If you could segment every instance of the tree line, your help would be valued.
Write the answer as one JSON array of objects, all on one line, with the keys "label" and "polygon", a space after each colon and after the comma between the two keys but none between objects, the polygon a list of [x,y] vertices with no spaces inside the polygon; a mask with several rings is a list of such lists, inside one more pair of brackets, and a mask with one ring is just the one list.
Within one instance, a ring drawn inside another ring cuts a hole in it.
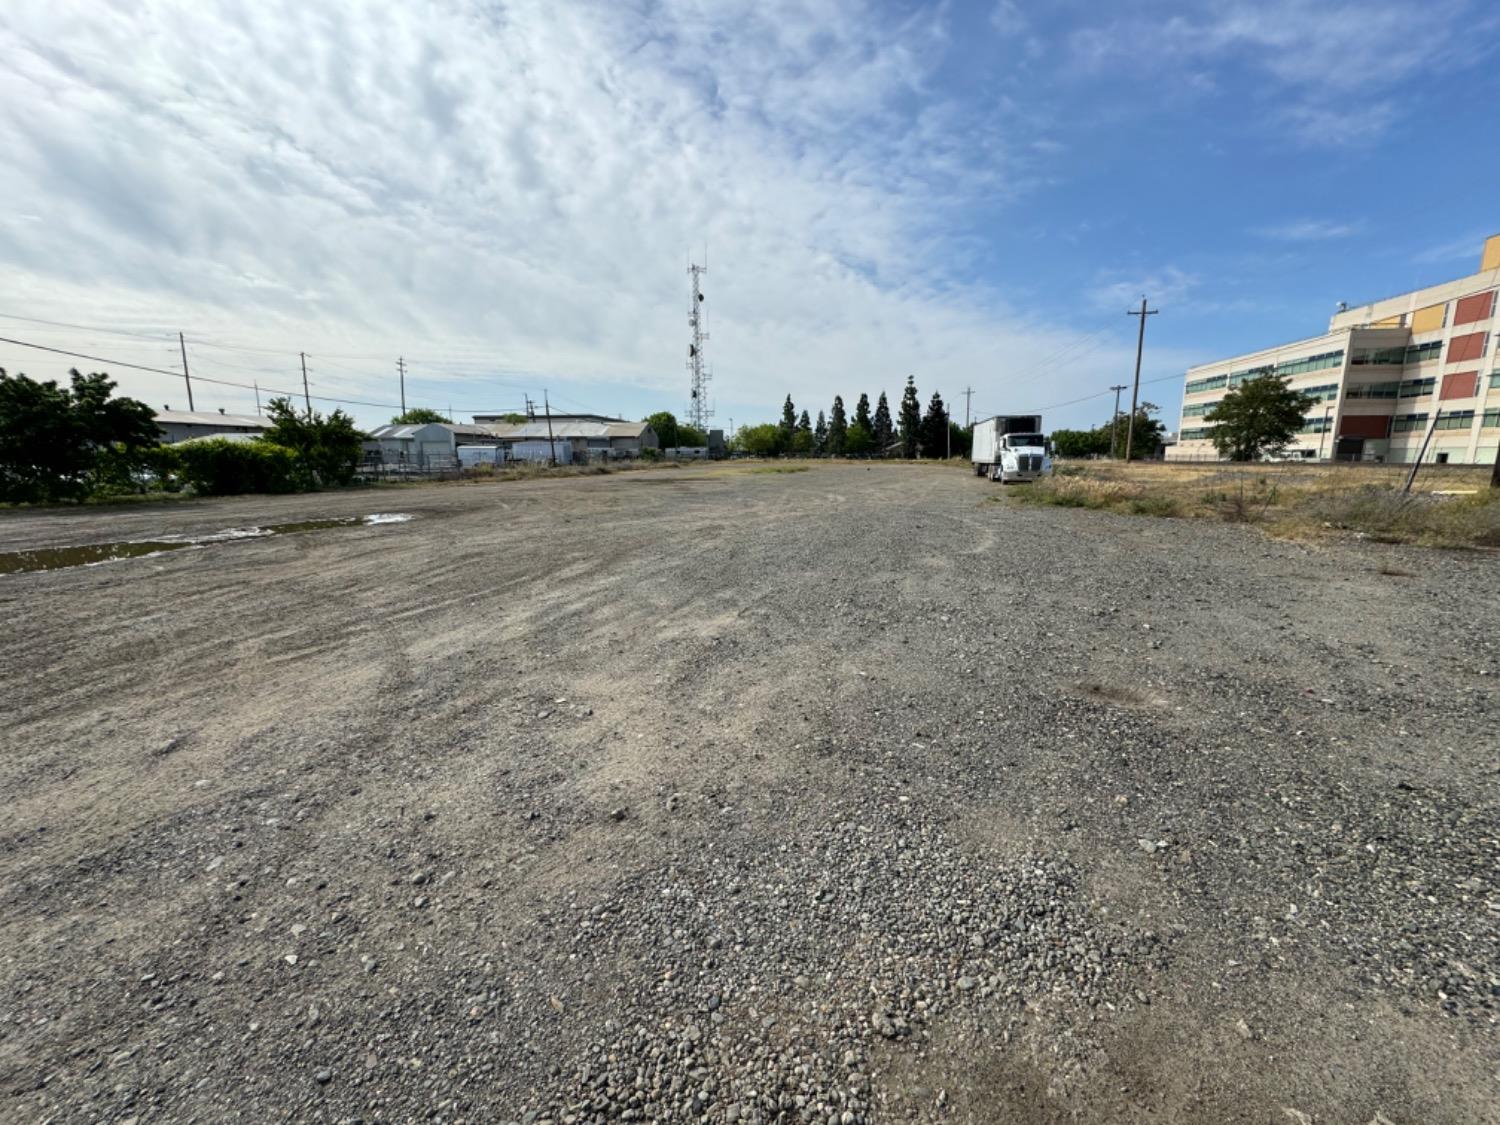
[{"label": "tree line", "polygon": [[116,385],[106,374],[71,371],[68,387],[0,371],[0,502],[25,503],[66,501],[189,488],[200,495],[302,491],[350,483],[359,464],[365,436],[341,408],[326,416],[310,411],[298,412],[286,398],[272,399],[267,412],[272,427],[250,441],[211,439],[165,445],[151,408],[137,399],[112,396]]},{"label": "tree line", "polygon": [[819,411],[815,423],[806,408],[798,411],[790,394],[785,398],[780,421],[742,427],[731,439],[730,448],[758,456],[942,458],[967,455],[971,442],[971,430],[953,423],[940,394],[934,391],[924,413],[913,377],[908,377],[897,415],[893,416],[885,392],[880,393],[873,410],[867,393],[860,393],[850,418],[842,395],[836,395],[828,412]]}]

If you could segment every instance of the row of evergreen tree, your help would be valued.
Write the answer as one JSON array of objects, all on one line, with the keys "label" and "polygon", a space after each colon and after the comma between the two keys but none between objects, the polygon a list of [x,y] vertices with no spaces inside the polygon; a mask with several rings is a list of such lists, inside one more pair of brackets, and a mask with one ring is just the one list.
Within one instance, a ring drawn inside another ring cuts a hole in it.
[{"label": "row of evergreen tree", "polygon": [[815,423],[805,408],[799,414],[790,394],[786,397],[780,422],[742,428],[735,436],[736,447],[761,456],[788,455],[842,457],[896,456],[940,458],[967,450],[967,431],[953,427],[941,395],[935,391],[923,413],[914,380],[909,375],[897,415],[893,417],[885,392],[881,392],[872,411],[869,395],[861,392],[850,420],[841,394],[836,396],[828,413],[820,410]]}]

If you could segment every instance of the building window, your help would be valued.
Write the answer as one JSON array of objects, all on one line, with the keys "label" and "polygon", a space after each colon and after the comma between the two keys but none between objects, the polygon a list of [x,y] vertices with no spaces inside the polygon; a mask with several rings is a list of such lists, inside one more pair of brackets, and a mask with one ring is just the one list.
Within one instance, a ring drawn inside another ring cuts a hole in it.
[{"label": "building window", "polygon": [[1399,385],[1399,397],[1422,397],[1433,393],[1436,383],[1435,377],[1404,380]]},{"label": "building window", "polygon": [[1468,430],[1471,426],[1475,412],[1471,409],[1443,414],[1436,423],[1435,430]]},{"label": "building window", "polygon": [[1352,384],[1345,389],[1346,398],[1355,399],[1384,398],[1394,399],[1398,397],[1399,389],[1401,385],[1398,381],[1362,384]]},{"label": "building window", "polygon": [[1180,440],[1187,441],[1191,441],[1204,440],[1210,437],[1215,427],[1210,427],[1186,428],[1181,431]]},{"label": "building window", "polygon": [[1220,375],[1188,382],[1185,387],[1185,394],[1194,394],[1222,388],[1226,386],[1228,379],[1228,375]]},{"label": "building window", "polygon": [[1411,364],[1419,363],[1439,358],[1442,351],[1442,341],[1434,341],[1426,343],[1408,346],[1405,350],[1405,364]]},{"label": "building window", "polygon": [[1493,428],[1500,427],[1500,408],[1486,410],[1483,414],[1481,421],[1481,428]]},{"label": "building window", "polygon": [[1300,433],[1322,434],[1332,430],[1332,419],[1325,416],[1305,419],[1303,426],[1299,428]]},{"label": "building window", "polygon": [[1394,418],[1392,429],[1392,433],[1405,433],[1424,429],[1429,417],[1427,413],[1416,413]]},{"label": "building window", "polygon": [[1339,350],[1279,363],[1275,367],[1276,374],[1283,376],[1292,376],[1325,369],[1342,366],[1345,351]]},{"label": "building window", "polygon": [[1215,402],[1203,403],[1188,405],[1183,408],[1182,415],[1184,418],[1201,416],[1216,408],[1220,404],[1216,400]]},{"label": "building window", "polygon": [[1339,384],[1334,383],[1310,387],[1298,388],[1302,394],[1312,398],[1314,402],[1319,404],[1331,400],[1336,400]]}]

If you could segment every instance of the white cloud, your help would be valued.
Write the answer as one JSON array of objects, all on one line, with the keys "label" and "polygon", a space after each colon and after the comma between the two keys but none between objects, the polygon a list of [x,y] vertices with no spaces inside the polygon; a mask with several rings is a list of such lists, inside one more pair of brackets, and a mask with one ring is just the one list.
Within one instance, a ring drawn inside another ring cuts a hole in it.
[{"label": "white cloud", "polygon": [[1326,241],[1350,237],[1361,232],[1364,227],[1359,223],[1343,223],[1325,220],[1315,220],[1305,219],[1272,226],[1259,228],[1253,232],[1261,237],[1278,241],[1295,242]]},{"label": "white cloud", "polygon": [[1199,276],[1171,265],[1144,273],[1127,275],[1116,272],[1102,272],[1089,292],[1090,301],[1101,310],[1118,310],[1122,313],[1138,305],[1144,295],[1154,308],[1159,305],[1181,305],[1189,300],[1201,281]]},{"label": "white cloud", "polygon": [[[29,221],[0,216],[0,311],[152,332],[155,342],[120,340],[106,353],[155,366],[172,362],[169,332],[285,350],[286,356],[195,350],[198,371],[301,385],[294,353],[308,350],[317,388],[354,397],[390,396],[394,356],[414,358],[414,379],[448,380],[443,392],[482,406],[544,384],[607,409],[645,387],[678,402],[685,397],[685,257],[709,245],[715,397],[772,411],[789,389],[813,405],[862,390],[897,389],[908,372],[959,372],[1003,398],[1001,354],[1022,360],[1069,333],[1022,321],[993,291],[952,289],[945,219],[979,197],[992,205],[1027,189],[1046,153],[977,108],[943,100],[927,89],[946,45],[939,17],[920,14],[893,28],[858,0],[745,0],[709,5],[683,0],[490,6],[367,0],[328,7],[277,0],[157,0],[127,7],[68,0],[23,4],[0,15],[0,135],[6,136],[8,206]],[[120,375],[126,389],[157,403],[177,391],[157,378]],[[39,327],[31,338],[97,353],[103,345]],[[0,365],[37,371],[35,357],[0,348]]]}]

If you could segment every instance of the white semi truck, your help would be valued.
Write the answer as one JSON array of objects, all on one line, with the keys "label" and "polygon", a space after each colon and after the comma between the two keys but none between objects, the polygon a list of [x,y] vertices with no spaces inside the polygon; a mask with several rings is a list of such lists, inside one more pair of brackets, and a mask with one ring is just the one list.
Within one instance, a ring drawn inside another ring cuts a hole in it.
[{"label": "white semi truck", "polygon": [[971,458],[976,474],[1004,483],[1035,480],[1053,471],[1049,444],[1041,431],[1041,415],[1006,416],[1000,415],[979,422],[974,425]]}]

